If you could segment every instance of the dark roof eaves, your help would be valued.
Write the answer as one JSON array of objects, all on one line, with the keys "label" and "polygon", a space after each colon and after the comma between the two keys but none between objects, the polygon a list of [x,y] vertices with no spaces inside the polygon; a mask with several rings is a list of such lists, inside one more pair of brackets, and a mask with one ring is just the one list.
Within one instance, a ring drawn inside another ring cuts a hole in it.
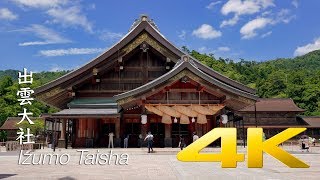
[{"label": "dark roof eaves", "polygon": [[128,32],[125,36],[114,45],[84,65],[79,68],[72,71],[62,76],[35,89],[35,94],[36,94],[40,93],[60,84],[77,76],[80,74],[85,72],[96,65],[100,63],[105,59],[112,55],[112,54],[116,53],[116,51],[129,42],[137,35],[142,32],[146,28],[147,24],[143,21],[132,30]]}]

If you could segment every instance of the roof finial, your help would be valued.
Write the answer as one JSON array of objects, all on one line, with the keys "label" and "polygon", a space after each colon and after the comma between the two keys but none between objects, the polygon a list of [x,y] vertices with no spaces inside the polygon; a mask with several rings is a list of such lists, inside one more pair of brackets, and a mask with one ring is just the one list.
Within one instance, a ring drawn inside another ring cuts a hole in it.
[{"label": "roof finial", "polygon": [[141,14],[140,16],[140,20],[143,21],[147,21],[149,19],[147,14]]},{"label": "roof finial", "polygon": [[130,31],[134,29],[134,28],[138,26],[138,24],[139,24],[144,21],[148,22],[151,26],[153,26],[158,32],[159,30],[159,29],[155,23],[154,22],[152,18],[151,20],[147,14],[142,14],[141,13],[140,18],[136,19],[129,30]]}]

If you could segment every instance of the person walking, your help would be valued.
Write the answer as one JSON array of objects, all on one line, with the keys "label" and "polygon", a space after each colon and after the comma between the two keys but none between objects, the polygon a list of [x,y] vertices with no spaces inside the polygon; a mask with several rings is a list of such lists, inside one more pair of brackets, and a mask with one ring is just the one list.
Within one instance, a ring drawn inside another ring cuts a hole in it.
[{"label": "person walking", "polygon": [[145,137],[144,141],[147,141],[148,149],[148,153],[150,153],[150,149],[153,153],[153,136],[150,131],[149,131],[147,136]]},{"label": "person walking", "polygon": [[109,136],[109,142],[108,147],[109,149],[112,145],[112,148],[114,148],[113,140],[114,134],[113,132],[110,132],[108,136]]},{"label": "person walking", "polygon": [[142,134],[139,134],[138,138],[139,136],[138,143],[138,147],[141,148],[142,146],[143,139],[142,141],[143,137]]},{"label": "person walking", "polygon": [[302,151],[303,153],[303,150],[307,150],[305,151],[309,152],[309,141],[308,137],[305,137],[301,138],[301,143],[302,149],[301,147]]},{"label": "person walking", "polygon": [[313,146],[316,146],[316,139],[314,138],[312,138],[312,142]]},{"label": "person walking", "polygon": [[128,143],[129,135],[127,135],[124,139],[124,148],[128,148]]},{"label": "person walking", "polygon": [[180,148],[182,151],[185,146],[185,141],[183,136],[181,134],[180,136],[180,141],[179,142]]}]

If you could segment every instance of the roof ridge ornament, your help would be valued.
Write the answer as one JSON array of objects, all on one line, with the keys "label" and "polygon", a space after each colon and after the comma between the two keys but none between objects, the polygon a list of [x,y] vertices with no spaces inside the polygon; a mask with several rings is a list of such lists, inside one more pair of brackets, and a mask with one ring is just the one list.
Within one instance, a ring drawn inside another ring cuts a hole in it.
[{"label": "roof ridge ornament", "polygon": [[188,55],[184,54],[186,55],[182,55],[181,58],[181,60],[180,61],[189,63],[193,66],[198,69],[198,67],[195,63],[193,59]]},{"label": "roof ridge ornament", "polygon": [[129,30],[129,32],[134,29],[134,28],[138,26],[138,23],[139,25],[142,21],[146,21],[158,31],[160,32],[159,28],[158,27],[155,23],[153,19],[150,19],[148,15],[144,14],[141,14],[139,19],[135,19],[135,20]]}]

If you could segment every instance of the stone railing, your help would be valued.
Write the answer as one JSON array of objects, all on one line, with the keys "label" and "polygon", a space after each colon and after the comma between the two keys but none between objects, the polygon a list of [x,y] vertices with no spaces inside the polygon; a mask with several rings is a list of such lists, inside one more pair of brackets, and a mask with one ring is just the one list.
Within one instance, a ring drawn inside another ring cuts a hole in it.
[{"label": "stone railing", "polygon": [[8,141],[5,143],[5,147],[6,151],[11,151],[26,150],[32,150],[33,148],[33,144],[26,144],[20,145],[18,141]]},{"label": "stone railing", "polygon": [[6,142],[0,142],[0,152],[5,152],[5,150]]}]

